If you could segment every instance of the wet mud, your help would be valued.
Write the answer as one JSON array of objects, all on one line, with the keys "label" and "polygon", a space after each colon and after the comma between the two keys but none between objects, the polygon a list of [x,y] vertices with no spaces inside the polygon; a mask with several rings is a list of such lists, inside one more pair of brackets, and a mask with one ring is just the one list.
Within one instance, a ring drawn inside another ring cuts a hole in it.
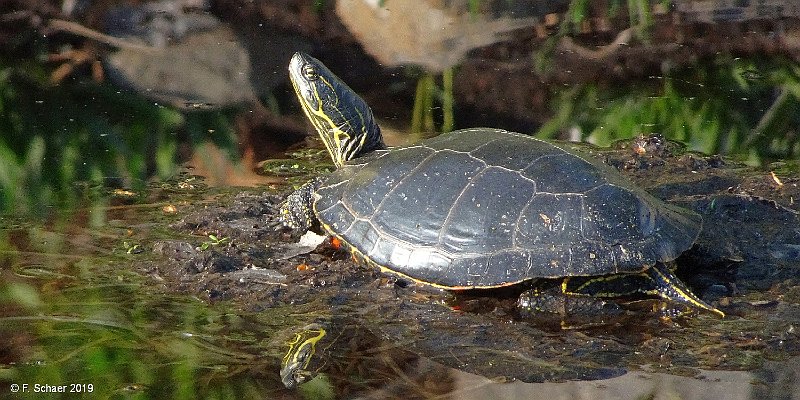
[{"label": "wet mud", "polygon": [[677,274],[703,299],[715,304],[728,315],[723,319],[703,314],[665,321],[650,311],[657,301],[636,300],[624,314],[565,324],[557,318],[519,318],[513,309],[515,290],[473,292],[460,295],[385,276],[325,241],[320,246],[298,243],[298,238],[279,228],[275,210],[292,185],[242,190],[238,193],[208,194],[203,202],[182,207],[170,229],[176,238],[141,243],[146,252],[137,268],[172,291],[190,293],[212,302],[227,301],[246,311],[281,315],[281,324],[269,344],[277,356],[286,351],[285,342],[308,323],[322,321],[341,339],[325,347],[319,356],[330,360],[324,368],[330,377],[349,381],[348,390],[353,390],[352,372],[361,368],[373,374],[395,374],[412,364],[419,374],[421,362],[464,371],[503,381],[546,382],[611,378],[632,370],[654,371],[686,376],[699,376],[703,370],[750,370],[800,354],[800,340],[796,328],[800,322],[800,177],[788,163],[764,169],[748,167],[726,159],[688,152],[680,145],[654,135],[621,142],[608,149],[575,145],[612,166],[659,198],[703,214],[704,228],[694,247],[679,257]]}]

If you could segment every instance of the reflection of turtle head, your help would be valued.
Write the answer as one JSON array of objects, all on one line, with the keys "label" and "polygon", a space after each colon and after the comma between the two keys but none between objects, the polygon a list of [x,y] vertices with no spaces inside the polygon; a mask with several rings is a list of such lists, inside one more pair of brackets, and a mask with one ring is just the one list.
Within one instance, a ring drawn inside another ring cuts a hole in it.
[{"label": "reflection of turtle head", "polygon": [[301,384],[314,378],[319,370],[325,365],[319,365],[324,363],[323,358],[316,354],[318,342],[324,338],[327,333],[324,327],[316,322],[303,328],[300,332],[296,333],[293,339],[288,343],[289,349],[283,359],[281,366],[280,375],[282,382],[287,388],[292,389]]},{"label": "reflection of turtle head", "polygon": [[371,110],[365,101],[318,60],[306,54],[298,52],[292,57],[289,67],[289,75],[300,104],[328,150],[337,168],[342,166],[346,161],[377,149],[385,149],[378,125],[376,124]]}]

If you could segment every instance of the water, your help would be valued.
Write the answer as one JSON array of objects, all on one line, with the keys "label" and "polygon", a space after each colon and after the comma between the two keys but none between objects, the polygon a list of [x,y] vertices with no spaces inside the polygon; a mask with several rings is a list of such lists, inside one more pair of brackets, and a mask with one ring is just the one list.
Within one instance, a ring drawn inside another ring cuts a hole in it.
[{"label": "water", "polygon": [[[119,207],[127,216],[137,216],[134,220],[114,220],[104,227],[82,227],[78,211],[65,220],[52,223],[9,223],[2,230],[3,244],[0,295],[0,331],[4,340],[0,373],[3,390],[2,397],[19,398],[12,394],[15,389],[29,398],[197,398],[203,397],[250,398],[277,391],[281,385],[270,363],[276,355],[264,351],[271,338],[274,321],[265,314],[237,312],[229,303],[213,307],[193,296],[171,293],[155,278],[135,269],[133,263],[142,257],[123,243],[139,239],[131,231],[146,235],[154,233],[141,218],[142,207]],[[67,392],[42,395],[36,391],[65,388]]]},{"label": "water", "polygon": [[[51,55],[65,49],[81,50],[79,37],[43,32],[37,18],[5,13],[0,62],[0,281],[0,398],[357,398],[800,399],[800,269],[798,217],[798,104],[800,81],[796,52],[798,8],[792,1],[728,2],[676,0],[673,7],[636,1],[636,10],[590,2],[489,0],[462,2],[395,0],[387,2],[356,1],[290,2],[290,8],[267,1],[256,19],[236,2],[218,1],[217,16],[174,8],[169,15],[189,24],[138,33],[172,47],[158,57],[140,45],[106,43],[120,52],[102,55],[111,82],[90,75],[90,68]],[[620,143],[614,153],[590,149],[657,196],[703,213],[706,226],[691,255],[681,260],[683,272],[729,315],[724,320],[704,314],[674,323],[643,314],[562,328],[558,321],[519,320],[509,308],[513,296],[465,299],[388,278],[326,245],[312,251],[273,229],[277,193],[332,168],[324,150],[283,152],[310,132],[286,81],[288,58],[296,51],[312,51],[370,102],[390,144],[401,144],[456,127],[491,126],[547,137],[607,144],[641,134],[658,133],[687,144],[654,150],[646,140]],[[315,378],[290,391],[278,375],[290,341],[313,322],[327,329],[307,369]],[[749,169],[728,159],[705,157],[690,151],[725,154],[764,169]],[[178,173],[187,159],[202,178]],[[208,182],[265,186],[206,188]],[[49,27],[77,33],[62,22]],[[426,68],[397,66],[411,61]],[[182,41],[197,28],[202,34]]]},{"label": "water", "polygon": [[[187,190],[181,182],[167,182],[159,188],[176,187],[176,194],[160,196],[162,203],[118,205],[90,210],[107,213],[106,223],[89,225],[86,209],[61,213],[63,219],[40,222],[4,218],[0,296],[0,333],[4,339],[0,362],[3,398],[471,398],[643,398],[799,398],[800,388],[796,382],[800,342],[795,331],[799,315],[794,300],[777,305],[757,303],[724,320],[703,314],[678,326],[638,319],[592,328],[572,330],[548,329],[492,311],[458,312],[446,307],[447,294],[411,288],[394,288],[373,270],[352,263],[344,253],[313,253],[286,260],[279,255],[293,243],[268,233],[269,268],[240,265],[236,254],[252,254],[265,243],[246,243],[245,238],[260,230],[274,232],[267,224],[258,229],[251,219],[264,221],[263,210],[276,196],[261,190]],[[319,345],[313,366],[316,378],[294,390],[285,389],[278,373],[289,341],[313,320],[325,325],[332,340]],[[163,258],[155,243],[194,243],[196,255]],[[231,270],[218,270],[222,259],[229,259]],[[208,231],[218,232],[217,241],[208,239]],[[210,221],[203,229],[197,229],[197,221]],[[67,392],[43,394],[63,387]],[[307,262],[307,272],[297,266]],[[176,205],[176,213],[164,205]]]}]

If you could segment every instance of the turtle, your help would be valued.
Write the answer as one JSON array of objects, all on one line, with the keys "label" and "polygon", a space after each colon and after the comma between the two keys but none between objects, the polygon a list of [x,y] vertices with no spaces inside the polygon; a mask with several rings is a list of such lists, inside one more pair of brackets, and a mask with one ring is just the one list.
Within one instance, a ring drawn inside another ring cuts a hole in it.
[{"label": "turtle", "polygon": [[[452,291],[495,288],[537,281],[555,281],[559,294],[571,298],[596,300],[637,295],[652,296],[691,312],[703,310],[724,317],[724,313],[699,298],[671,272],[676,258],[694,244],[702,228],[702,217],[696,212],[661,201],[622,176],[617,170],[564,143],[494,128],[459,129],[403,147],[387,148],[369,105],[320,61],[299,51],[290,59],[289,76],[302,109],[321,138],[335,165],[333,173],[315,178],[288,195],[280,207],[279,218],[284,227],[303,232],[317,226],[341,242],[359,259],[401,278]],[[537,289],[519,297],[518,306],[539,309],[552,302],[538,300],[543,292]]]}]

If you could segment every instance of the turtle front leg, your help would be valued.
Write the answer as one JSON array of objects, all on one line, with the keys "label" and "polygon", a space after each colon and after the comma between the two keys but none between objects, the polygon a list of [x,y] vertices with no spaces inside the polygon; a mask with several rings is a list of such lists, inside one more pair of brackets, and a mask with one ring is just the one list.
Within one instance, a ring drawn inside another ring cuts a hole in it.
[{"label": "turtle front leg", "polygon": [[312,228],[318,222],[313,211],[313,193],[321,186],[323,179],[318,177],[306,183],[294,192],[287,196],[286,200],[280,205],[279,214],[279,221],[285,227],[304,233]]}]

